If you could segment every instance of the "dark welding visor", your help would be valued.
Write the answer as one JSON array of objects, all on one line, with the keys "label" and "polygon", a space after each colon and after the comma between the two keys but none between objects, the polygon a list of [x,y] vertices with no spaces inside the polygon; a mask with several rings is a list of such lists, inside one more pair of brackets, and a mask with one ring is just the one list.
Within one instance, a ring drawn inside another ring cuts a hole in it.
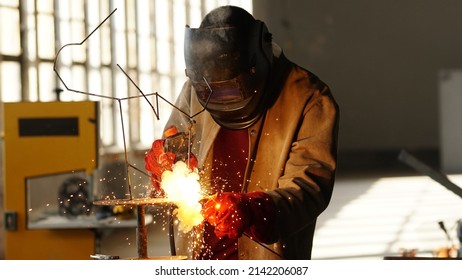
[{"label": "dark welding visor", "polygon": [[[192,83],[198,97],[202,102],[206,102],[211,104],[215,103],[222,104],[229,104],[241,102],[247,100],[251,95],[246,88],[246,80],[243,74],[235,78],[230,80],[222,81],[210,82],[204,77],[202,81],[193,81]],[[241,106],[244,106],[246,102],[242,102]]]},{"label": "dark welding visor", "polygon": [[242,33],[238,29],[233,27],[215,28],[189,28],[187,25],[185,33],[185,43],[184,52],[186,68],[186,75],[194,82],[203,81],[204,76],[210,82],[216,82],[230,80],[234,79],[243,72],[248,71],[249,65],[246,57],[243,57],[247,52],[243,50],[243,42]]}]

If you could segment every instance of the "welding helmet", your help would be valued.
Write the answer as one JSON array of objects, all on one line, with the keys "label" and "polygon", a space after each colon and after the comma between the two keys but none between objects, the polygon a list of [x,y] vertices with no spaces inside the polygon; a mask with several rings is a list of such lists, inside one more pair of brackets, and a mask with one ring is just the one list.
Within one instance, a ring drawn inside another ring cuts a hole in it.
[{"label": "welding helmet", "polygon": [[255,123],[265,110],[265,88],[270,73],[273,58],[271,36],[266,26],[262,21],[256,20],[244,9],[232,6],[223,6],[215,9],[205,16],[199,28],[191,28],[186,25],[184,51],[185,55],[186,73],[192,84],[200,103],[211,115],[216,122],[222,126],[231,129],[244,129]]}]

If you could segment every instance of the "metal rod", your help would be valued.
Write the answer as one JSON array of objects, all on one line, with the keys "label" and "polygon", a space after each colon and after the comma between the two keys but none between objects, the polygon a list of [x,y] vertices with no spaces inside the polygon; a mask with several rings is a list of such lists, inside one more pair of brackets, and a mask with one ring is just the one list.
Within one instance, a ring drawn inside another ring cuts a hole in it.
[{"label": "metal rod", "polygon": [[176,249],[174,235],[174,227],[173,210],[174,206],[170,204],[169,209],[168,217],[169,229],[169,241],[171,253],[172,256],[176,256]]},{"label": "metal rod", "polygon": [[147,249],[147,228],[145,224],[145,210],[144,205],[138,205],[137,208],[137,225],[138,223],[137,230],[137,245],[138,257],[141,259],[146,259],[148,258]]},{"label": "metal rod", "polygon": [[422,162],[412,155],[406,151],[402,150],[397,158],[403,162],[414,168],[416,170],[423,174],[428,176],[434,180],[459,197],[462,198],[462,189],[451,181],[450,181],[448,177],[442,173],[434,169]]},{"label": "metal rod", "polygon": [[120,114],[121,124],[121,128],[123,137],[124,153],[125,159],[126,173],[127,183],[128,181],[129,198],[132,199],[132,192],[131,187],[132,187],[131,183],[130,168],[130,164],[128,160],[128,156],[126,140],[124,123],[123,116],[121,101],[119,99],[118,101]]}]

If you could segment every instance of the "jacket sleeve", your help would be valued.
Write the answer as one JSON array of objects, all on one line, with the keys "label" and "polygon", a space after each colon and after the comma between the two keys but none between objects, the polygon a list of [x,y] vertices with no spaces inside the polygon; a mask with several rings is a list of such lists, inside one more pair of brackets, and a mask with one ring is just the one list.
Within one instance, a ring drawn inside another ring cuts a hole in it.
[{"label": "jacket sleeve", "polygon": [[334,185],[337,156],[337,139],[339,115],[339,109],[327,86],[323,85],[307,102],[297,127],[282,176],[278,179],[278,187],[267,192],[275,203],[277,213],[274,221],[277,225],[273,234],[266,243],[271,243],[282,237],[286,239],[309,226],[313,227],[319,214],[323,212],[329,204]]}]

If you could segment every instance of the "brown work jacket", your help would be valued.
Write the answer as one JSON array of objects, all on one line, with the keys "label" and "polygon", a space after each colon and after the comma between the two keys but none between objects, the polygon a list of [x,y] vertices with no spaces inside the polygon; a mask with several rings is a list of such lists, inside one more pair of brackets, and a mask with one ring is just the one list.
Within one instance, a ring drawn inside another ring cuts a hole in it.
[{"label": "brown work jacket", "polygon": [[[244,236],[238,239],[238,247],[239,259],[310,259],[317,216],[328,206],[333,191],[337,158],[337,138],[339,115],[339,109],[328,87],[313,74],[291,62],[281,55],[278,63],[287,69],[286,74],[281,76],[281,89],[276,100],[257,122],[249,128],[249,153],[250,159],[246,171],[243,192],[264,191],[274,200],[277,214],[274,220],[274,228],[265,244],[259,243]],[[190,119],[194,121],[194,145],[192,150],[199,160],[199,168],[207,170],[206,166],[210,166],[212,158],[213,144],[220,127],[199,103],[190,82],[186,81],[175,105],[181,110],[174,110],[167,125],[173,124],[186,130],[191,124]],[[187,237],[182,234],[177,241],[178,252],[194,259],[195,246],[199,245],[200,233],[194,232]],[[203,178],[211,178],[205,174]]]}]

